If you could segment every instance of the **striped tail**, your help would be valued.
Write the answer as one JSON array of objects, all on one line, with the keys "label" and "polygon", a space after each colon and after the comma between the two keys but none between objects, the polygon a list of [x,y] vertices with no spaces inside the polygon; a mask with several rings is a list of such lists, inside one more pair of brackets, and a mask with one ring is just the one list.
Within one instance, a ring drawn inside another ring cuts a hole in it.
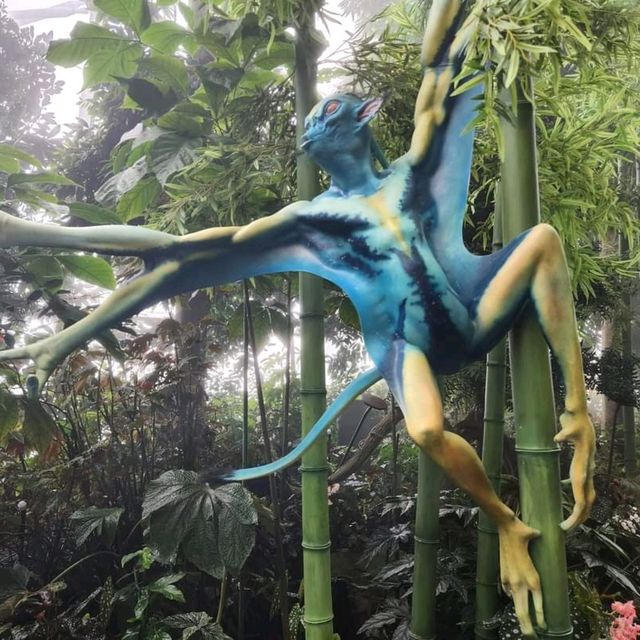
[{"label": "striped tail", "polygon": [[294,463],[306,452],[357,396],[365,391],[382,377],[378,370],[373,368],[360,375],[348,385],[325,411],[312,428],[296,447],[287,454],[271,463],[255,467],[232,471],[217,476],[218,480],[226,482],[235,481],[233,482],[244,481],[269,475],[280,471]]}]

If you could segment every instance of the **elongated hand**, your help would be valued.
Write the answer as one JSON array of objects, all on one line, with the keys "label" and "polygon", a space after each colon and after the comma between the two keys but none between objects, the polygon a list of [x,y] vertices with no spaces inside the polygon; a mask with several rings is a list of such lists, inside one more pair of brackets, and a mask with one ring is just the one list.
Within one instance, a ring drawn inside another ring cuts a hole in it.
[{"label": "elongated hand", "polygon": [[574,444],[574,453],[570,469],[570,477],[575,503],[571,515],[559,525],[567,531],[584,522],[588,517],[595,498],[595,491],[593,482],[595,446],[595,432],[590,418],[586,411],[573,413],[567,411],[560,416],[561,429],[554,439],[557,442],[570,442]]}]

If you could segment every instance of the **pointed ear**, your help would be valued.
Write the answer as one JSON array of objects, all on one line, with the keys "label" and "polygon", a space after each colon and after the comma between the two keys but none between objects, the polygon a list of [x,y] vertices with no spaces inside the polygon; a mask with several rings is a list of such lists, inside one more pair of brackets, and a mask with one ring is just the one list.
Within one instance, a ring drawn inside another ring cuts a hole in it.
[{"label": "pointed ear", "polygon": [[365,101],[359,109],[357,113],[357,121],[361,124],[366,124],[372,120],[378,112],[382,106],[384,101],[382,97],[375,97]]}]

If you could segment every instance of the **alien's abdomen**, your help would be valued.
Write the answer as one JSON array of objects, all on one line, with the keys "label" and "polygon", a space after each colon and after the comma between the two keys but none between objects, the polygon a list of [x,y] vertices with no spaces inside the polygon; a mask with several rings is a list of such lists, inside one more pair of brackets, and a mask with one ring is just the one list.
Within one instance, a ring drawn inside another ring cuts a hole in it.
[{"label": "alien's abdomen", "polygon": [[452,289],[436,262],[423,250],[413,247],[411,254],[397,250],[393,251],[375,276],[359,280],[356,288],[348,292],[359,312],[367,346],[374,360],[379,362],[394,341],[402,340],[422,349],[435,372],[450,373],[458,370],[470,361],[470,346],[473,335],[473,324],[467,309]]}]

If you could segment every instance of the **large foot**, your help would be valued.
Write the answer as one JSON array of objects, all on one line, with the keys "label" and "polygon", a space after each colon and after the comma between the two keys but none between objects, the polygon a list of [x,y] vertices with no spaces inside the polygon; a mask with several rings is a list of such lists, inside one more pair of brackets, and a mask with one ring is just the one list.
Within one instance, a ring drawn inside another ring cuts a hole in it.
[{"label": "large foot", "polygon": [[555,437],[556,442],[568,441],[573,443],[575,448],[570,470],[570,476],[575,503],[572,513],[560,526],[565,530],[569,530],[585,521],[588,517],[595,498],[595,492],[593,479],[595,464],[594,460],[595,452],[595,432],[589,416],[586,411],[574,412],[565,411],[560,417],[561,430]]},{"label": "large foot", "polygon": [[514,517],[510,522],[498,528],[500,549],[500,564],[501,582],[504,590],[514,601],[515,612],[523,634],[526,638],[533,639],[538,637],[534,630],[529,611],[529,595],[531,594],[534,606],[537,626],[543,629],[547,627],[544,618],[542,593],[539,576],[532,562],[528,552],[528,545],[531,540],[539,536],[539,532],[527,526],[518,519]]},{"label": "large foot", "polygon": [[40,394],[46,382],[58,364],[64,359],[64,355],[57,357],[51,343],[51,338],[47,338],[31,344],[25,347],[0,351],[0,362],[29,359],[33,361],[35,365],[35,373],[28,376],[26,382],[26,386],[27,394],[30,399],[36,399]]}]

